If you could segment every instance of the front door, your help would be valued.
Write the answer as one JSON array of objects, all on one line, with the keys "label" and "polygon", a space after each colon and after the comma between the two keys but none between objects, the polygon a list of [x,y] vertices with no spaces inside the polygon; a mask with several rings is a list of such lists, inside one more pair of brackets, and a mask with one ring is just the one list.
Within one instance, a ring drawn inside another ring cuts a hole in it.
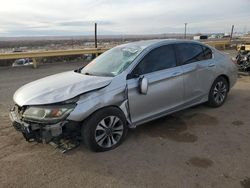
[{"label": "front door", "polygon": [[[183,95],[183,84],[182,71],[181,67],[177,66],[175,54],[174,49],[172,45],[166,45],[157,48],[150,51],[135,68],[131,73],[132,77],[128,78],[127,82],[128,90],[128,95],[130,112],[132,123],[138,124],[139,123],[158,116],[172,110],[177,109],[182,105]],[[148,91],[146,95],[140,94],[139,91],[139,77],[144,75],[148,80]]]}]

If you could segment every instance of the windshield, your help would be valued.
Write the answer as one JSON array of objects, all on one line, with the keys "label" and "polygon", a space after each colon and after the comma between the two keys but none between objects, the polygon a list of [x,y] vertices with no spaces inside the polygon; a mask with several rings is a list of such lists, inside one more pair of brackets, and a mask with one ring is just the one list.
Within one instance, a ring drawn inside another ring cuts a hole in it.
[{"label": "windshield", "polygon": [[123,46],[119,46],[111,49],[99,56],[82,69],[81,73],[88,75],[101,76],[110,76],[112,77],[117,75],[124,71],[132,62],[139,54],[142,50],[139,46],[127,47]]}]

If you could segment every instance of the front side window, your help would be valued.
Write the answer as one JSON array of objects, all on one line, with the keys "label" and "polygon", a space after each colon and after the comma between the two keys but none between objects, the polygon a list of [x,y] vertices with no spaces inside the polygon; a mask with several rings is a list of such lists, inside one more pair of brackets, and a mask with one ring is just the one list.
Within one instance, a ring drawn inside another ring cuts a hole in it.
[{"label": "front side window", "polygon": [[82,74],[98,76],[108,76],[113,77],[119,74],[125,70],[132,62],[142,51],[143,49],[138,46],[133,46],[129,47],[123,46],[119,46],[111,49],[99,56],[82,69],[81,72]]},{"label": "front side window", "polygon": [[182,44],[177,44],[175,45],[177,50],[177,55],[181,64],[187,64],[203,60],[204,58],[203,50],[201,46],[197,44],[194,44],[184,43]]},{"label": "front side window", "polygon": [[149,73],[157,71],[166,69],[171,68],[176,66],[176,62],[175,53],[172,45],[168,45],[164,46],[154,49],[146,55],[143,59],[136,67],[133,71],[133,74],[136,75],[140,75]]}]

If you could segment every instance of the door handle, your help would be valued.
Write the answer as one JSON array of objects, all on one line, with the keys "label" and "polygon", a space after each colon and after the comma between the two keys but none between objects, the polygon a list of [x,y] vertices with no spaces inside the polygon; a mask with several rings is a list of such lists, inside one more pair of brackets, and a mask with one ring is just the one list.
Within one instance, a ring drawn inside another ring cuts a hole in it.
[{"label": "door handle", "polygon": [[214,67],[215,65],[215,63],[211,63],[207,66],[210,67]]},{"label": "door handle", "polygon": [[171,75],[174,76],[178,76],[182,74],[182,72],[175,72]]}]

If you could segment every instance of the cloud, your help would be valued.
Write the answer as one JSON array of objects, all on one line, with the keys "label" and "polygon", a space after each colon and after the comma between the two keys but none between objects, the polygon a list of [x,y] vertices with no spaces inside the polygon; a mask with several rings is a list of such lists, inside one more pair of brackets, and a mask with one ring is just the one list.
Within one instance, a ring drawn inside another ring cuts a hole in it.
[{"label": "cloud", "polygon": [[0,34],[6,34],[8,32],[2,28],[0,28]]},{"label": "cloud", "polygon": [[64,26],[75,26],[77,27],[86,26],[90,27],[93,26],[94,23],[98,23],[98,25],[113,25],[114,23],[115,22],[107,21],[101,21],[95,20],[97,21],[70,21],[55,23],[55,25]]},{"label": "cloud", "polygon": [[53,35],[62,35],[93,34],[93,24],[97,21],[99,34],[145,34],[162,33],[183,32],[184,23],[188,22],[188,32],[192,33],[201,32],[229,32],[233,23],[236,31],[242,31],[246,28],[250,29],[250,11],[248,10],[250,6],[250,0],[244,0],[233,1],[223,0],[187,0],[125,0],[121,1],[109,0],[71,0],[70,2],[67,0],[54,1],[48,0],[10,0],[1,2],[0,13],[0,36]]}]

